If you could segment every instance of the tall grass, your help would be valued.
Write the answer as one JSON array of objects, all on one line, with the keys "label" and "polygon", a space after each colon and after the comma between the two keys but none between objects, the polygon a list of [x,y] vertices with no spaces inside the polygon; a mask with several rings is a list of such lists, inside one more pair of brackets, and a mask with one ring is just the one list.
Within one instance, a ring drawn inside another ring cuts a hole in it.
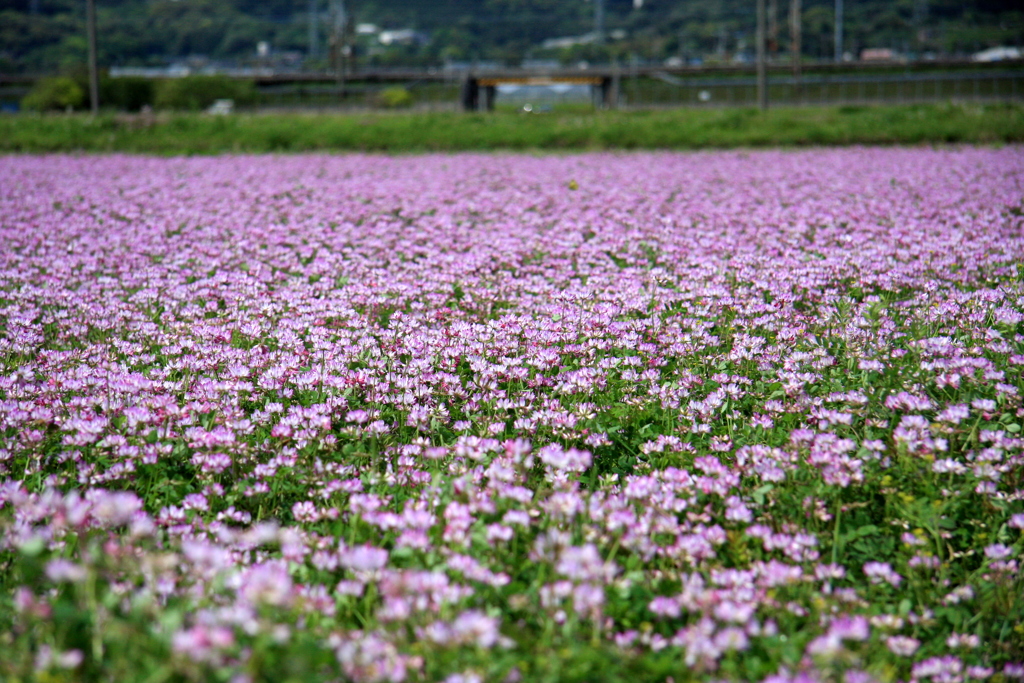
[{"label": "tall grass", "polygon": [[17,115],[0,117],[0,152],[114,151],[163,154],[203,154],[229,152],[368,151],[401,152],[472,150],[677,149],[779,146],[948,143],[1006,143],[1024,140],[1024,106],[1008,104],[976,105],[952,104],[932,105],[807,108],[780,108],[762,112],[752,109],[675,109],[671,110],[525,113],[502,111],[486,114],[400,112],[377,112],[334,114],[243,114],[227,117],[193,114],[143,116],[109,115],[93,118],[86,115]]}]

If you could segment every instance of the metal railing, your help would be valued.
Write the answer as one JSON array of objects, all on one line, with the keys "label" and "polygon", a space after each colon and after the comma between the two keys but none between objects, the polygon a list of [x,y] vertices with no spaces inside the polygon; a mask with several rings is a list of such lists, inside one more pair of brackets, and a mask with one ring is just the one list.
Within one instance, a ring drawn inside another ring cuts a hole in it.
[{"label": "metal railing", "polygon": [[[798,79],[775,72],[768,80],[769,106],[904,104],[951,101],[964,102],[1024,102],[1024,68],[959,71],[807,74]],[[631,73],[627,70],[619,75],[617,108],[721,107],[757,107],[756,77],[742,73],[681,76],[668,72]],[[335,86],[326,84],[292,84],[260,87],[262,104],[272,106],[276,103],[297,107],[357,107],[371,101],[374,93],[389,86],[385,83],[348,83],[343,97]],[[458,82],[406,81],[406,85],[422,107],[447,109],[458,105]],[[499,108],[532,104],[584,103],[595,99],[586,94],[550,92],[550,98],[539,92],[543,86],[532,86],[517,93],[499,92],[496,103]]]},{"label": "metal railing", "polygon": [[[769,106],[899,104],[952,101],[965,102],[1024,102],[1024,62],[1017,61],[990,66],[971,63],[908,63],[904,65],[807,65],[801,78],[796,79],[780,65],[773,65],[768,76]],[[747,66],[674,68],[645,64],[633,64],[624,66],[606,65],[580,69],[487,71],[487,75],[564,77],[571,76],[601,76],[614,84],[614,96],[600,97],[577,93],[568,94],[552,91],[549,98],[542,93],[524,91],[518,95],[500,92],[495,103],[500,109],[523,103],[586,106],[587,101],[599,106],[626,108],[707,107],[757,107],[756,77]],[[256,107],[310,109],[365,108],[375,106],[378,92],[389,87],[403,86],[411,90],[418,107],[433,109],[458,108],[461,82],[470,75],[483,76],[469,71],[426,69],[375,69],[349,74],[344,85],[327,73],[281,73],[253,78],[257,88]],[[34,77],[0,75],[0,102],[17,102],[29,89]]]},{"label": "metal railing", "polygon": [[[869,104],[903,104],[940,101],[1017,102],[1024,100],[1024,69],[1002,69],[946,72],[806,75],[798,79],[777,74],[770,77],[768,84],[769,103],[780,106]],[[682,78],[669,74],[654,73],[648,76],[623,76],[620,87],[619,107],[709,106],[756,106],[756,78],[745,76],[708,78],[704,77]]]}]

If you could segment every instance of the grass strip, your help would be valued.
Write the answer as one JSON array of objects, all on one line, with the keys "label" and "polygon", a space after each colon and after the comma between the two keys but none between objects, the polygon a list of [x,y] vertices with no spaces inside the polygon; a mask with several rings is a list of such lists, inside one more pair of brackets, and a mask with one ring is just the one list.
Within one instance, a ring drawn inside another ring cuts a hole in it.
[{"label": "grass strip", "polygon": [[1013,104],[925,104],[921,105],[778,108],[762,112],[752,109],[674,109],[670,110],[526,113],[498,112],[484,114],[399,112],[290,114],[250,113],[218,117],[205,114],[103,115],[95,118],[82,114],[0,116],[0,153],[74,152],[125,152],[167,154],[194,154],[332,151],[412,152],[490,150],[698,149],[707,148],[958,143],[988,144],[1024,141],[1024,106]]}]

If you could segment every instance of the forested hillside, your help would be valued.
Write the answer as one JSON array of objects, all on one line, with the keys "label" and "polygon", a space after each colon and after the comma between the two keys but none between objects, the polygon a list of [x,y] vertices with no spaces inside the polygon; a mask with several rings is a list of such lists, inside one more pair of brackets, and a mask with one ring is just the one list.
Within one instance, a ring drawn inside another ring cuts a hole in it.
[{"label": "forested hillside", "polygon": [[[376,34],[352,35],[360,63],[438,65],[448,61],[492,60],[515,65],[525,58],[575,60],[635,59],[729,60],[752,51],[754,0],[606,0],[606,30],[613,35],[603,47],[586,44],[543,48],[545,39],[583,35],[595,29],[593,0],[351,0],[345,6],[351,23],[373,24],[382,29],[414,29],[419,33],[411,40],[382,45]],[[97,0],[101,65],[156,65],[197,54],[211,59],[253,62],[259,41],[267,41],[273,56],[291,52],[291,59],[306,66],[327,65],[332,0],[317,0],[316,40],[319,50],[310,57],[310,0]],[[888,47],[902,53],[944,55],[969,53],[992,45],[1024,43],[1024,13],[1016,0],[847,0],[845,14],[845,49],[856,55],[864,47]],[[85,0],[0,0],[0,72],[51,72],[83,63]],[[803,0],[803,57],[824,59],[832,55],[834,26],[833,0]],[[788,53],[788,0],[776,0],[778,54]]]}]

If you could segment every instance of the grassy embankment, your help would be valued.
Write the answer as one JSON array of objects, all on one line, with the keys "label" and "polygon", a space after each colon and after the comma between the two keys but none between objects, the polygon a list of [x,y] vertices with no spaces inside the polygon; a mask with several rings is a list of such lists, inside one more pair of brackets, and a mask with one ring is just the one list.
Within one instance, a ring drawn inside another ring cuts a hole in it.
[{"label": "grassy embankment", "polygon": [[475,150],[682,149],[737,147],[870,144],[985,143],[1024,142],[1024,105],[930,105],[772,109],[763,113],[750,109],[628,111],[470,114],[450,113],[247,114],[219,117],[202,114],[158,114],[154,116],[103,115],[94,119],[87,115],[17,115],[0,117],[0,152],[128,152],[170,154],[198,154],[228,152],[370,151],[405,152]]}]

